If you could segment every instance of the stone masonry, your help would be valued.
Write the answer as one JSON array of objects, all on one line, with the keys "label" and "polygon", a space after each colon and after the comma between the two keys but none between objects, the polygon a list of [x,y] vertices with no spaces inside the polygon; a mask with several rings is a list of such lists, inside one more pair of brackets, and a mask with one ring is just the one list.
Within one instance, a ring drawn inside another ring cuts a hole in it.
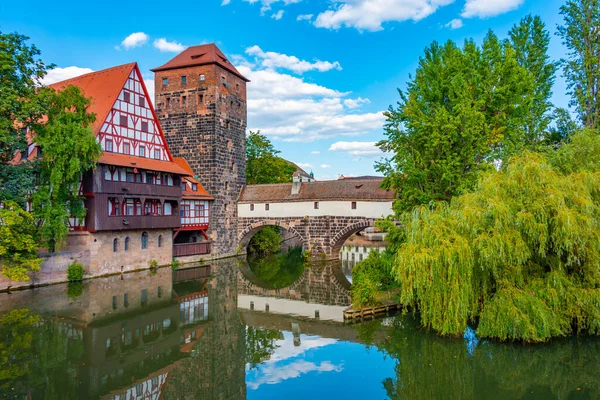
[{"label": "stone masonry", "polygon": [[280,226],[289,233],[296,235],[303,245],[304,250],[311,251],[314,257],[323,254],[329,259],[337,258],[338,254],[346,239],[353,234],[366,228],[374,226],[375,218],[355,217],[323,216],[317,217],[292,217],[265,219],[261,218],[238,218],[238,237],[240,248],[244,251],[253,235],[265,226]]},{"label": "stone masonry", "polygon": [[[222,257],[235,254],[238,246],[236,233],[237,219],[236,201],[245,182],[246,161],[245,156],[245,134],[247,122],[246,107],[246,82],[238,76],[216,64],[207,64],[155,72],[155,103],[158,117],[173,156],[185,158],[207,191],[215,198],[210,210],[210,226],[208,234],[212,241],[212,257]],[[185,83],[182,82],[182,76],[186,76]],[[163,86],[164,78],[169,81]]]}]

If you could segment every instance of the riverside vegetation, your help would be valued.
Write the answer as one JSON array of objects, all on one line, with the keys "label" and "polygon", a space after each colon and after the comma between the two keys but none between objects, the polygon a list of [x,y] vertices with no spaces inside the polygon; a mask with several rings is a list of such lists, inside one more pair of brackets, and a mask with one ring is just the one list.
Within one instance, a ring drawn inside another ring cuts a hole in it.
[{"label": "riverside vegetation", "polygon": [[[383,255],[372,254],[355,268],[352,292],[355,306],[376,304],[379,292],[395,288],[398,302],[418,312],[421,324],[443,335],[462,335],[468,325],[476,327],[478,337],[536,342],[575,333],[600,334],[600,136],[598,132],[600,101],[600,44],[595,33],[600,21],[600,3],[595,0],[571,0],[560,8],[565,23],[556,30],[568,50],[567,58],[557,63],[547,57],[549,34],[539,17],[526,17],[513,27],[507,39],[501,40],[490,31],[480,47],[468,39],[462,48],[450,41],[443,45],[435,43],[427,48],[405,92],[400,91],[400,102],[387,112],[386,138],[378,145],[392,157],[377,167],[386,175],[383,186],[396,192],[393,217],[379,224],[388,231],[389,249]],[[569,111],[554,108],[549,99],[557,67],[562,65],[577,120],[571,120]],[[401,222],[401,228],[392,224],[391,219]]]}]

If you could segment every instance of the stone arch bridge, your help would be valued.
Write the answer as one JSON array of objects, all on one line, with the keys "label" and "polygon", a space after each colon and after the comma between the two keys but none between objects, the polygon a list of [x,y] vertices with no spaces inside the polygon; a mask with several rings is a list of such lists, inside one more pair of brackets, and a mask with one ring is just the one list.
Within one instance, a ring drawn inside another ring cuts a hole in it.
[{"label": "stone arch bridge", "polygon": [[376,220],[392,214],[393,193],[380,188],[381,178],[346,178],[333,181],[294,182],[285,184],[259,185],[249,185],[243,188],[237,203],[238,210],[237,227],[238,239],[241,252],[245,250],[253,235],[265,226],[278,226],[284,229],[287,237],[295,237],[305,250],[310,250],[314,256],[323,254],[328,258],[336,258],[346,239],[353,234],[373,226]]}]

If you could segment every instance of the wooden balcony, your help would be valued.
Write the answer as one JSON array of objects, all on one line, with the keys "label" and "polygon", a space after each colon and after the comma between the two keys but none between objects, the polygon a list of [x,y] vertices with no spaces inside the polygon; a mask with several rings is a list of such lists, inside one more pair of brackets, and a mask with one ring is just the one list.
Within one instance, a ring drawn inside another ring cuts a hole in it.
[{"label": "wooden balcony", "polygon": [[210,242],[201,242],[197,243],[189,243],[173,244],[173,256],[176,257],[196,255],[210,254],[211,250]]},{"label": "wooden balcony", "polygon": [[172,186],[130,182],[110,181],[100,180],[100,185],[95,192],[121,195],[129,197],[135,196],[158,197],[181,198],[181,189],[180,185]]},{"label": "wooden balcony", "polygon": [[96,221],[95,230],[119,230],[142,229],[180,228],[181,222],[179,215],[144,215],[142,216],[110,216],[101,218]]}]

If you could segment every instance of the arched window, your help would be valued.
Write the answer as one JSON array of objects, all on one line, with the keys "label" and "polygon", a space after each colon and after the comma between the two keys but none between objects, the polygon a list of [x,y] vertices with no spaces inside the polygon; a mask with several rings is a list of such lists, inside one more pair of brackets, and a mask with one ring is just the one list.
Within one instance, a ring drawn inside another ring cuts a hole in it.
[{"label": "arched window", "polygon": [[117,252],[118,250],[118,240],[116,237],[113,241],[113,252]]},{"label": "arched window", "polygon": [[147,232],[143,232],[141,237],[142,249],[147,249],[148,245],[148,234]]},{"label": "arched window", "polygon": [[159,235],[158,238],[158,246],[159,248],[162,247],[162,235]]},{"label": "arched window", "polygon": [[129,241],[130,241],[129,237],[126,237],[124,243],[124,250],[127,251],[129,250]]}]

